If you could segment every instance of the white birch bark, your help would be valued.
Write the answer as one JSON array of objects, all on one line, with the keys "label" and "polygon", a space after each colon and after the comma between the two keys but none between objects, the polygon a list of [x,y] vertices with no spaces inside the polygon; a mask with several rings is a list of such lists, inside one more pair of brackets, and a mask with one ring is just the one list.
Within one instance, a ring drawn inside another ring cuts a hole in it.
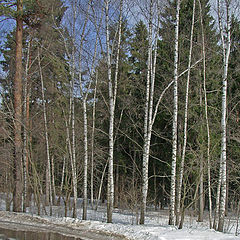
[{"label": "white birch bark", "polygon": [[79,67],[78,72],[79,70],[79,75],[80,91],[83,98],[82,102],[83,106],[83,118],[84,138],[84,167],[83,188],[83,212],[82,219],[85,220],[87,219],[87,204],[88,200],[87,193],[88,189],[87,185],[88,171],[88,132],[87,111],[87,99],[90,86],[88,88],[86,92],[87,93],[84,93],[82,79],[82,62],[81,64],[82,59],[83,41],[84,43],[85,32],[88,20],[89,15],[89,11],[92,0],[88,0],[88,7],[84,23],[83,28],[80,39],[79,58]]},{"label": "white birch bark", "polygon": [[215,209],[214,218],[213,227],[216,231],[217,229],[217,222],[219,217],[219,213],[220,199],[221,190],[222,178],[222,155],[220,158],[220,163],[218,180],[217,191],[216,200]]},{"label": "white birch bark", "polygon": [[67,157],[63,156],[63,161],[62,174],[61,179],[60,190],[60,194],[62,197],[62,193],[64,181],[65,171],[66,158]]},{"label": "white birch bark", "polygon": [[24,120],[23,139],[23,212],[26,212],[27,198],[27,170],[27,164],[28,158],[27,153],[28,155],[27,146],[27,130],[28,132],[27,125],[28,125],[27,122],[28,121],[27,116],[27,106],[28,88],[28,81],[29,73],[28,75],[30,57],[31,39],[30,39],[28,43],[27,54],[26,58],[27,60],[25,68],[25,73],[24,92],[24,99],[23,112]]},{"label": "white birch bark", "polygon": [[[221,130],[222,134],[221,149],[221,158],[222,164],[221,169],[222,173],[221,186],[220,205],[219,212],[219,216],[218,231],[223,231],[224,227],[224,221],[226,208],[227,186],[227,179],[226,181],[227,173],[227,169],[226,164],[227,166],[226,151],[226,144],[227,124],[226,120],[227,114],[227,87],[228,69],[230,53],[231,43],[231,27],[230,6],[230,2],[232,1],[225,1],[226,7],[225,5],[226,17],[226,41],[225,39],[221,16],[219,11],[218,10],[219,15],[218,14],[220,26],[220,32],[222,41],[223,57],[224,67],[222,87],[222,107]],[[219,10],[220,5],[218,0],[218,8]]]},{"label": "white birch bark", "polygon": [[47,161],[47,175],[48,173],[47,179],[49,186],[49,196],[50,212],[50,216],[52,216],[52,192],[51,175],[51,163],[49,146],[48,131],[47,120],[46,109],[45,98],[44,89],[43,76],[42,72],[40,56],[39,49],[38,50],[38,61],[39,69],[41,84],[42,95],[43,109],[44,121],[45,139],[46,143]]},{"label": "white birch bark", "polygon": [[[152,118],[150,115],[150,97],[152,102],[153,96],[150,96],[150,90],[152,95],[152,90],[154,90],[154,85],[150,83],[152,64],[152,38],[153,16],[153,0],[151,0],[150,3],[150,9],[149,24],[148,51],[147,73],[146,86],[144,116],[144,139],[143,154],[142,181],[142,194],[140,218],[140,224],[144,224],[145,219],[146,205],[147,200],[148,184],[148,172],[149,152],[150,146],[149,129],[150,131],[149,127],[151,124]],[[152,105],[151,103],[151,107],[152,109]]]},{"label": "white birch bark", "polygon": [[199,203],[198,218],[198,222],[203,222],[203,218],[204,204],[204,188],[203,184],[204,178],[204,171],[203,164],[204,166],[203,157],[203,153],[201,153],[200,160],[200,177],[199,181],[200,179],[199,186]]},{"label": "white birch bark", "polygon": [[188,70],[186,88],[185,102],[184,121],[183,145],[181,162],[180,165],[180,169],[179,176],[177,197],[176,204],[176,224],[178,227],[179,223],[180,212],[181,200],[182,184],[183,178],[185,159],[186,150],[187,142],[187,137],[188,117],[188,109],[189,95],[189,91],[191,67],[192,56],[193,40],[194,27],[195,19],[195,12],[196,0],[194,0],[193,3],[193,10],[192,21],[190,39],[189,59],[188,60]]},{"label": "white birch bark", "polygon": [[205,117],[206,122],[207,134],[207,161],[208,187],[208,191],[209,211],[209,222],[210,230],[212,227],[212,201],[211,182],[211,171],[210,152],[210,148],[211,144],[210,133],[209,123],[208,114],[208,102],[207,98],[206,81],[206,58],[205,39],[205,35],[203,25],[203,20],[202,11],[201,2],[202,1],[198,0],[200,9],[200,17],[202,36],[202,46],[203,66],[203,79],[204,97]]},{"label": "white birch bark", "polygon": [[113,171],[113,134],[114,108],[113,110],[114,104],[113,93],[111,75],[111,62],[110,49],[109,28],[109,1],[105,0],[105,4],[106,22],[106,35],[107,53],[107,57],[108,77],[108,81],[109,101],[109,114],[110,112],[109,121],[109,149],[108,164],[109,168],[108,173],[107,194],[107,222],[111,223],[112,221],[112,217],[114,198],[114,192]]},{"label": "white birch bark", "polygon": [[175,42],[174,63],[174,101],[173,121],[172,134],[172,156],[171,177],[171,182],[170,199],[169,220],[169,225],[173,225],[174,223],[175,203],[175,199],[176,193],[175,195],[176,189],[176,168],[177,148],[177,132],[178,112],[178,64],[179,60],[178,62],[179,34],[179,24],[180,4],[180,0],[177,0],[176,18],[175,31]]},{"label": "white birch bark", "polygon": [[117,97],[118,76],[119,70],[119,65],[120,49],[121,43],[122,27],[122,18],[123,4],[123,0],[120,0],[120,13],[119,17],[118,34],[117,48],[116,61],[116,65],[114,81],[114,89],[113,98],[114,96],[113,102],[114,106],[113,107],[115,112],[116,99]]},{"label": "white birch bark", "polygon": [[[95,83],[93,100],[92,119],[92,125],[91,144],[91,174],[90,178],[91,190],[91,204],[92,210],[94,207],[94,166],[94,140],[95,134],[96,108],[96,97],[97,91],[98,77],[98,73],[96,70]],[[95,62],[96,61],[97,51],[98,37],[101,25],[103,15],[102,13],[100,20],[100,22],[98,26],[97,25],[96,16],[95,19],[95,26],[97,30],[96,33],[95,47],[94,51],[94,55],[91,72],[91,79],[93,78]],[[103,11],[102,12],[103,14]]]},{"label": "white birch bark", "polygon": [[54,156],[52,156],[51,159],[51,168],[52,172],[51,170],[52,176],[52,189],[53,205],[55,205],[56,201],[56,192],[55,181],[55,177],[54,162]]},{"label": "white birch bark", "polygon": [[119,62],[119,57],[121,40],[122,22],[122,12],[123,0],[120,1],[120,13],[118,31],[118,40],[117,49],[116,64],[115,77],[114,82],[115,80],[114,88],[111,77],[112,73],[111,65],[110,42],[109,33],[110,35],[109,28],[109,0],[105,0],[106,23],[106,33],[107,55],[108,77],[109,106],[109,146],[108,167],[109,165],[108,172],[108,176],[107,199],[107,222],[111,223],[112,221],[112,216],[114,201],[114,191],[113,168],[113,162],[114,140],[114,118],[115,106],[117,91],[118,68]]},{"label": "white birch bark", "polygon": [[[74,95],[75,75],[75,70],[76,66],[75,59],[75,52],[76,54],[75,43],[76,38],[75,34],[76,14],[76,1],[74,1],[73,12],[73,39],[72,54],[71,59],[72,57],[71,68],[71,81],[70,86],[71,84],[70,90],[70,94],[69,119],[69,123],[67,127],[68,139],[69,145],[69,149],[71,164],[72,173],[73,191],[73,218],[77,218],[77,179],[76,158],[75,137],[75,108]],[[71,145],[70,136],[70,131],[69,127],[71,123],[72,129],[72,143]]]},{"label": "white birch bark", "polygon": [[[95,124],[96,118],[95,120],[96,110],[96,98],[97,88],[98,76],[98,72],[96,72],[95,79],[95,83],[93,100],[92,119],[92,125],[91,144],[91,174],[90,178],[91,198],[91,206],[93,210],[94,198],[94,146],[95,128]],[[94,70],[97,54],[97,52],[99,33],[102,21],[103,16],[103,12],[102,10],[99,24],[97,24],[97,19],[95,14],[94,17],[94,23],[96,30],[96,35],[95,44],[94,53],[91,70],[90,75],[91,80],[93,80]],[[89,91],[88,90],[86,94],[88,94]],[[90,85],[88,89],[89,90],[91,85]]]},{"label": "white birch bark", "polygon": [[102,188],[104,178],[106,170],[108,165],[108,160],[107,163],[106,163],[102,174],[99,188],[97,202],[96,201],[96,206],[95,211],[97,211],[99,202],[100,201]]},{"label": "white birch bark", "polygon": [[96,72],[95,86],[94,91],[93,103],[92,118],[92,130],[91,149],[92,147],[91,156],[91,202],[92,208],[93,210],[94,194],[94,144],[95,128],[95,124],[96,106],[96,97],[97,89],[98,77],[98,73]]},{"label": "white birch bark", "polygon": [[[72,214],[73,218],[77,218],[77,194],[78,196],[77,188],[78,182],[77,178],[76,155],[76,149],[75,122],[75,112],[74,93],[75,79],[76,63],[75,59],[76,49],[76,33],[75,31],[76,25],[77,3],[77,2],[78,1],[74,0],[71,5],[73,13],[73,20],[71,24],[72,28],[72,52],[70,53],[67,42],[63,33],[57,26],[57,25],[53,18],[53,20],[56,28],[63,39],[65,48],[67,55],[71,60],[70,65],[70,72],[71,78],[70,82],[69,107],[69,113],[68,122],[65,118],[66,129],[67,133],[67,143],[70,161],[72,173],[73,195],[73,212]],[[72,132],[71,133],[71,137],[70,134],[70,127]],[[71,142],[71,138],[72,136],[72,140]]]},{"label": "white birch bark", "polygon": [[82,219],[85,220],[87,219],[87,200],[88,202],[87,193],[87,189],[88,191],[87,185],[88,167],[88,132],[87,123],[88,125],[87,118],[87,110],[86,99],[84,96],[83,103],[83,111],[84,129],[84,181],[83,186],[84,190],[83,207],[83,214]]}]

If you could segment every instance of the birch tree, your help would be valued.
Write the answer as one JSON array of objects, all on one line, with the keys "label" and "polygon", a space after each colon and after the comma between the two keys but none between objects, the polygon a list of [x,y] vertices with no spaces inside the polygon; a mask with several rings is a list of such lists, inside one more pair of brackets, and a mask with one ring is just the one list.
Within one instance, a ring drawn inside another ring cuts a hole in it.
[{"label": "birch tree", "polygon": [[177,0],[176,18],[175,27],[175,37],[174,64],[174,94],[173,98],[174,104],[173,118],[172,137],[172,157],[171,178],[171,182],[170,199],[169,220],[169,225],[173,225],[174,223],[175,207],[175,199],[176,193],[175,195],[176,189],[176,170],[177,150],[177,133],[178,113],[178,64],[179,33],[179,24],[180,4],[181,0]]},{"label": "birch tree", "polygon": [[45,190],[50,192],[46,193],[46,197],[49,196],[50,212],[50,216],[52,216],[52,193],[51,174],[51,161],[50,157],[49,140],[48,133],[47,118],[46,107],[44,90],[44,86],[42,70],[41,63],[39,48],[38,49],[38,59],[39,71],[41,83],[42,98],[43,108],[44,124],[44,128],[46,145],[47,163],[46,180],[49,186],[48,189]]},{"label": "birch tree", "polygon": [[154,1],[152,0],[150,2],[149,21],[148,44],[148,52],[147,69],[145,97],[144,118],[144,135],[143,158],[143,164],[142,173],[143,181],[142,179],[141,205],[140,220],[140,224],[144,224],[147,200],[148,186],[148,182],[149,178],[148,175],[148,171],[150,151],[150,147],[152,132],[153,125],[155,121],[159,106],[163,96],[168,88],[164,89],[158,99],[156,106],[153,105],[154,101],[154,95],[155,83],[157,60],[157,47],[158,39],[160,24],[160,1],[156,1],[157,11],[157,22],[156,26],[154,46],[154,51],[152,43],[153,31],[153,17]]},{"label": "birch tree", "polygon": [[[76,136],[75,135],[75,109],[74,92],[75,78],[76,64],[75,60],[76,48],[75,44],[76,38],[75,34],[76,16],[76,10],[77,4],[76,0],[75,0],[72,6],[73,10],[73,14],[72,35],[72,42],[71,63],[71,79],[70,86],[69,113],[69,117],[67,129],[67,135],[71,165],[72,172],[73,190],[73,197],[74,195],[73,204],[73,218],[77,218],[77,179],[76,158],[76,151],[75,140]],[[73,127],[72,128],[72,143],[71,145],[69,126]]]},{"label": "birch tree", "polygon": [[153,17],[153,0],[151,0],[150,3],[149,27],[148,52],[147,71],[146,88],[145,98],[144,117],[144,140],[143,153],[143,157],[142,178],[143,176],[142,185],[142,196],[141,209],[140,224],[144,224],[146,208],[147,195],[148,189],[148,166],[149,158],[150,140],[151,136],[150,135],[149,128],[151,124],[152,118],[152,106],[153,100],[154,82],[150,83],[152,62],[152,39]]},{"label": "birch tree", "polygon": [[201,0],[198,0],[199,5],[200,9],[200,19],[202,35],[202,48],[203,68],[203,80],[204,100],[204,105],[205,115],[207,134],[207,165],[208,185],[208,191],[209,211],[209,224],[211,229],[212,227],[212,199],[211,180],[211,172],[210,153],[210,144],[211,146],[210,131],[208,115],[208,101],[207,97],[206,80],[206,54],[205,39],[205,35],[203,25],[203,18],[202,11]]},{"label": "birch tree", "polygon": [[114,82],[113,84],[112,77],[111,57],[110,48],[110,43],[109,20],[109,0],[105,0],[106,27],[106,33],[107,55],[107,63],[108,73],[107,71],[108,79],[108,83],[109,105],[109,142],[108,165],[108,172],[107,195],[107,222],[112,223],[112,216],[114,201],[114,190],[113,167],[113,163],[114,141],[114,117],[116,101],[118,80],[118,73],[119,59],[121,39],[122,29],[122,14],[123,0],[120,1],[120,11],[118,27],[118,37],[117,48],[116,65]]},{"label": "birch tree", "polygon": [[190,79],[192,56],[193,40],[194,26],[195,18],[195,14],[196,0],[194,0],[193,5],[193,10],[191,30],[190,37],[190,47],[189,51],[188,68],[187,78],[186,89],[185,102],[184,121],[183,145],[182,152],[182,156],[180,165],[180,169],[178,187],[178,191],[176,205],[176,225],[180,224],[179,223],[180,208],[181,204],[181,199],[182,185],[184,169],[185,159],[186,150],[187,142],[187,137],[188,117],[188,112],[189,92]]},{"label": "birch tree", "polygon": [[84,132],[84,177],[83,182],[84,180],[83,187],[84,191],[83,202],[83,212],[82,219],[85,220],[87,219],[87,200],[88,202],[87,194],[88,188],[87,188],[88,168],[88,131],[87,112],[87,99],[89,91],[91,85],[90,83],[85,93],[83,88],[84,88],[82,80],[82,56],[83,44],[85,36],[85,33],[89,15],[90,3],[91,5],[92,0],[90,0],[88,3],[87,13],[86,14],[80,41],[79,58],[79,74],[80,92],[82,96],[83,100],[82,99],[83,108],[83,112]]},{"label": "birch tree", "polygon": [[25,72],[24,91],[24,96],[23,113],[24,119],[23,138],[23,212],[26,212],[26,206],[28,205],[27,200],[28,177],[28,162],[29,158],[28,153],[28,141],[29,121],[29,99],[30,95],[29,90],[29,70],[31,66],[31,52],[30,54],[32,38],[30,37],[28,44],[27,51],[27,57],[26,55],[27,60],[25,68]]},{"label": "birch tree", "polygon": [[[93,210],[94,194],[94,144],[96,117],[96,101],[97,95],[98,75],[98,71],[97,69],[95,76],[95,83],[93,100],[92,115],[92,125],[91,144],[91,174],[90,178],[91,190],[91,202],[92,208]],[[96,37],[95,42],[94,55],[91,69],[90,76],[91,80],[93,80],[94,73],[94,69],[97,55],[97,49],[99,34],[100,29],[102,21],[103,13],[103,11],[101,11],[101,15],[99,24],[97,26],[97,18],[95,14],[94,17],[94,23],[96,30]]]},{"label": "birch tree", "polygon": [[95,87],[94,90],[93,104],[92,115],[92,127],[91,144],[91,149],[92,147],[91,156],[91,189],[91,202],[92,208],[93,210],[94,194],[94,141],[95,131],[95,127],[96,105],[96,97],[97,89],[98,77],[98,73],[96,73]]},{"label": "birch tree", "polygon": [[[230,8],[231,0],[224,1],[224,6],[221,0],[217,0],[218,11],[219,27],[220,31],[223,55],[223,62],[224,66],[223,70],[222,91],[222,107],[221,130],[221,151],[220,170],[221,174],[219,175],[220,179],[219,180],[219,184],[221,184],[221,192],[219,204],[219,216],[218,231],[223,231],[224,227],[224,222],[226,207],[227,185],[227,180],[226,182],[227,174],[227,169],[226,146],[227,124],[226,120],[227,116],[227,95],[228,73],[228,69],[230,53],[231,45],[231,19]],[[223,21],[222,10],[223,5],[226,18],[225,25]]]}]

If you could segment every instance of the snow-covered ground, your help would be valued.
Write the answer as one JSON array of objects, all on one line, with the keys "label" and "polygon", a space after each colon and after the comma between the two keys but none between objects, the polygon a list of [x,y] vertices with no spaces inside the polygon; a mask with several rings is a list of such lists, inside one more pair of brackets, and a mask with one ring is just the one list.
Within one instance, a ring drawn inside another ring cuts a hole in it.
[{"label": "snow-covered ground", "polygon": [[[128,211],[119,209],[115,209],[113,216],[113,224],[106,223],[106,210],[104,206],[99,207],[98,211],[88,210],[88,221],[82,221],[81,218],[82,210],[78,208],[78,218],[74,219],[70,217],[63,217],[64,213],[64,207],[53,207],[53,216],[51,217],[44,215],[39,216],[35,215],[36,208],[34,207],[29,208],[27,214],[5,212],[5,203],[1,198],[0,211],[0,221],[6,221],[10,226],[11,223],[18,224],[23,224],[38,228],[38,227],[55,228],[55,231],[60,230],[66,234],[80,229],[90,233],[99,233],[103,234],[101,239],[125,239],[148,240],[225,240],[236,239],[240,240],[240,236],[235,236],[236,228],[236,219],[226,219],[226,232],[222,233],[209,229],[207,220],[202,223],[196,222],[196,217],[187,215],[186,218],[184,228],[180,230],[173,226],[168,226],[168,219],[167,210],[155,211],[147,211],[145,225],[136,225],[136,214],[133,214]],[[107,237],[102,237],[106,234]]]}]

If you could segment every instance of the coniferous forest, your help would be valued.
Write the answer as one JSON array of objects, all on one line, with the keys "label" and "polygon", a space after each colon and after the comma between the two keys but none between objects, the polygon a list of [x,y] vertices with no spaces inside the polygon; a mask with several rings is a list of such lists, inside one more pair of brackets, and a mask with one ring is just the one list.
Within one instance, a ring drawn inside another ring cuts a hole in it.
[{"label": "coniferous forest", "polygon": [[[0,6],[0,192],[4,193],[7,211],[25,212],[33,200],[39,215],[48,208],[50,214],[63,200],[66,217],[69,211],[72,217],[87,220],[89,208],[98,211],[99,206],[106,205],[106,222],[112,223],[114,209],[126,209],[140,215],[137,224],[144,224],[148,209],[168,209],[168,224],[183,228],[185,216],[191,213],[201,222],[206,218],[210,228],[223,232],[226,225],[226,217],[230,214],[239,217],[240,211],[240,62],[240,8],[238,0],[133,0],[1,0]],[[82,216],[77,215],[77,208],[82,208]],[[78,198],[83,199],[79,205]]]}]

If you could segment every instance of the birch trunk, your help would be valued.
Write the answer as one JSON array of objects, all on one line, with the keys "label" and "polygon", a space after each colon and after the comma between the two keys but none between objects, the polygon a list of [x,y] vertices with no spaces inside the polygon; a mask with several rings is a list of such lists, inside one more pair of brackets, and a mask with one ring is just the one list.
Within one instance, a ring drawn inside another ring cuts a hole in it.
[{"label": "birch trunk", "polygon": [[[70,86],[71,84],[70,93],[70,102],[69,119],[69,123],[67,127],[69,148],[70,157],[72,172],[73,192],[73,210],[72,214],[73,218],[77,218],[77,179],[76,158],[76,153],[75,138],[76,140],[75,131],[75,106],[74,95],[75,75],[76,66],[75,59],[76,50],[75,47],[75,38],[76,38],[75,34],[76,14],[76,1],[74,1],[73,10],[73,39],[72,54],[71,59],[72,57],[71,68],[71,81]],[[69,127],[71,123],[72,131],[72,143],[71,145],[70,136],[70,131]]]},{"label": "birch trunk", "polygon": [[178,56],[179,36],[179,22],[180,4],[180,0],[178,0],[177,3],[176,17],[175,34],[175,42],[174,63],[174,106],[173,117],[172,138],[172,157],[171,178],[171,184],[170,199],[169,220],[169,225],[173,225],[174,224],[175,202],[175,196],[176,188],[175,190],[176,182],[176,168],[177,148],[177,132],[178,112]]},{"label": "birch trunk", "polygon": [[[74,87],[74,73],[71,74],[73,74],[72,81],[72,157],[70,158],[71,160],[72,174],[73,180],[72,178],[73,184],[73,194],[74,198],[73,205],[73,218],[77,218],[77,177],[76,160],[76,155],[75,138],[75,107],[73,91]],[[69,144],[70,142],[70,134],[69,136]]]},{"label": "birch trunk", "polygon": [[218,180],[217,191],[216,202],[215,211],[214,218],[213,227],[216,231],[217,229],[217,222],[219,217],[219,213],[220,199],[221,188],[222,176],[222,155],[220,158],[220,164],[219,173]]},{"label": "birch trunk", "polygon": [[95,210],[97,211],[99,202],[101,197],[102,187],[105,174],[108,164],[108,161],[105,165],[101,178],[99,189],[98,194],[97,203],[96,201],[96,206]]},{"label": "birch trunk", "polygon": [[211,144],[210,133],[209,123],[208,114],[208,102],[207,98],[206,81],[206,56],[205,41],[205,37],[203,25],[202,9],[200,0],[198,0],[200,9],[200,17],[202,36],[202,46],[203,66],[203,79],[204,97],[205,117],[206,122],[207,134],[207,161],[208,187],[208,191],[209,211],[209,222],[210,230],[212,227],[212,201],[211,182],[211,171],[210,152],[210,148]]},{"label": "birch trunk", "polygon": [[189,94],[190,74],[192,57],[193,39],[194,28],[195,18],[195,12],[196,0],[194,0],[193,5],[192,25],[191,26],[190,45],[189,55],[188,64],[188,71],[186,87],[185,105],[184,118],[184,131],[183,135],[184,139],[183,142],[182,157],[180,167],[179,179],[178,186],[178,191],[176,205],[176,224],[178,227],[179,223],[180,211],[181,199],[182,185],[184,169],[185,160],[187,141],[187,137],[188,117],[188,110]]},{"label": "birch trunk", "polygon": [[[96,70],[95,83],[93,100],[92,119],[92,126],[91,145],[91,184],[91,203],[92,209],[94,208],[93,203],[94,205],[94,140],[95,134],[96,108],[96,97],[97,91],[98,77],[98,73]],[[94,74],[95,60],[96,62],[97,53],[97,49],[99,33],[102,21],[103,15],[103,11],[102,11],[99,25],[97,27],[96,15],[95,18],[95,27],[97,28],[96,35],[95,45],[93,61],[92,66],[91,75],[90,77],[92,78]]]},{"label": "birch trunk", "polygon": [[95,128],[95,124],[96,106],[96,99],[97,87],[98,77],[98,73],[96,73],[95,87],[94,90],[93,106],[92,117],[92,134],[91,145],[92,149],[91,156],[91,204],[93,210],[94,196],[94,144]]},{"label": "birch trunk", "polygon": [[66,158],[64,155],[63,160],[62,174],[61,178],[60,191],[59,195],[60,193],[59,200],[59,205],[61,202],[61,198],[63,194],[62,192],[63,190],[63,186],[64,182],[65,170]]},{"label": "birch trunk", "polygon": [[28,169],[28,152],[27,148],[28,142],[27,138],[28,132],[28,126],[29,118],[28,109],[29,111],[28,104],[29,104],[28,97],[29,96],[28,91],[29,91],[28,84],[29,73],[28,73],[30,66],[31,62],[30,58],[31,38],[28,43],[27,54],[26,59],[27,57],[27,60],[25,68],[25,74],[24,91],[24,95],[23,114],[24,118],[23,137],[23,212],[26,212],[26,208],[28,204],[27,201],[27,195],[28,185],[27,181],[28,181],[27,177]]},{"label": "birch trunk", "polygon": [[107,194],[107,221],[108,223],[112,223],[112,217],[114,198],[114,192],[113,171],[113,145],[114,141],[113,137],[114,117],[114,104],[113,89],[111,75],[111,63],[110,50],[109,29],[109,15],[108,17],[109,11],[109,1],[107,0],[105,1],[106,19],[106,34],[107,52],[107,56],[108,76],[108,80],[109,100],[109,115],[110,113],[109,120],[109,146],[108,167],[108,173]]},{"label": "birch trunk", "polygon": [[52,172],[51,170],[52,180],[51,178],[52,182],[52,189],[53,205],[55,205],[56,201],[56,192],[55,181],[55,177],[54,162],[54,156],[52,156],[51,159],[51,168]]},{"label": "birch trunk", "polygon": [[114,89],[111,77],[112,73],[111,64],[111,61],[109,31],[109,0],[105,0],[106,22],[106,33],[107,55],[108,77],[109,106],[109,147],[108,166],[109,164],[108,172],[108,176],[107,199],[107,222],[111,223],[112,221],[112,216],[114,201],[114,191],[113,168],[113,162],[114,140],[114,117],[115,107],[117,92],[118,66],[119,68],[119,57],[121,40],[122,24],[122,12],[123,0],[120,1],[120,11],[118,31],[118,40],[117,49],[116,64],[115,77],[114,82],[115,80]]},{"label": "birch trunk", "polygon": [[13,212],[22,212],[22,187],[23,189],[22,182],[22,141],[21,137],[22,115],[22,48],[23,26],[22,14],[23,10],[23,0],[17,0],[17,7],[16,30],[16,43],[15,62],[16,60],[15,66],[14,89],[14,171],[14,182],[15,182],[13,194]]},{"label": "birch trunk", "polygon": [[87,118],[87,112],[86,99],[84,96],[83,103],[83,108],[84,126],[84,184],[83,182],[84,187],[84,191],[83,208],[83,214],[82,219],[85,220],[87,219],[87,200],[88,202],[87,193],[87,179],[88,173],[87,175],[88,167],[88,139]]},{"label": "birch trunk", "polygon": [[50,216],[52,216],[52,192],[51,175],[51,163],[49,146],[48,131],[47,120],[46,109],[45,98],[44,89],[43,76],[42,72],[40,56],[39,49],[38,50],[38,59],[39,69],[41,84],[42,95],[43,107],[44,122],[45,138],[46,143],[47,161],[47,179],[49,186],[49,196],[50,212]]},{"label": "birch trunk", "polygon": [[91,83],[89,86],[86,91],[86,93],[84,93],[84,87],[82,81],[82,67],[81,67],[83,44],[85,36],[85,32],[88,20],[89,15],[89,11],[92,0],[88,0],[88,7],[84,23],[83,28],[80,39],[79,60],[79,70],[78,68],[79,74],[79,78],[80,88],[81,94],[83,98],[82,105],[83,103],[83,117],[84,121],[83,125],[84,131],[84,167],[83,188],[83,212],[82,219],[85,220],[87,219],[87,205],[88,199],[87,195],[88,189],[87,185],[88,171],[88,137],[87,108],[87,100],[89,89],[91,85]]},{"label": "birch trunk", "polygon": [[[222,109],[221,130],[222,134],[221,149],[221,154],[222,166],[221,172],[222,170],[221,189],[220,201],[219,216],[218,231],[223,232],[224,226],[224,222],[226,207],[227,185],[226,181],[227,175],[227,169],[226,164],[227,166],[226,151],[226,142],[227,124],[226,120],[227,114],[227,87],[228,69],[230,53],[231,43],[231,30],[230,32],[231,27],[230,6],[230,1],[225,1],[226,7],[226,12],[227,18],[226,22],[227,26],[226,27],[227,31],[226,35],[226,39],[225,41],[224,30],[222,24],[221,25],[222,21],[220,14],[219,14],[220,31],[222,40],[222,44],[224,63],[224,68],[223,79],[222,86],[223,84],[222,93]],[[219,0],[218,1],[218,9],[219,7]]]},{"label": "birch trunk", "polygon": [[153,99],[153,96],[150,96],[150,91],[153,92],[150,89],[151,87],[154,88],[153,84],[151,85],[150,80],[151,76],[152,58],[152,42],[153,12],[153,1],[151,0],[150,3],[150,8],[149,29],[149,37],[148,42],[149,40],[148,53],[147,72],[145,100],[144,117],[144,138],[143,155],[143,159],[142,178],[143,176],[142,183],[142,196],[141,205],[140,220],[140,224],[144,224],[145,219],[146,205],[147,200],[148,184],[148,166],[149,158],[150,142],[149,131],[149,127],[151,124],[152,118],[150,115],[150,98]]},{"label": "birch trunk", "polygon": [[203,154],[201,154],[200,165],[200,175],[199,192],[199,209],[198,218],[198,222],[203,222],[203,218],[204,204],[204,193],[203,186],[204,188],[203,183],[204,179],[203,178],[203,170],[204,172],[203,163],[204,165],[203,158]]}]

